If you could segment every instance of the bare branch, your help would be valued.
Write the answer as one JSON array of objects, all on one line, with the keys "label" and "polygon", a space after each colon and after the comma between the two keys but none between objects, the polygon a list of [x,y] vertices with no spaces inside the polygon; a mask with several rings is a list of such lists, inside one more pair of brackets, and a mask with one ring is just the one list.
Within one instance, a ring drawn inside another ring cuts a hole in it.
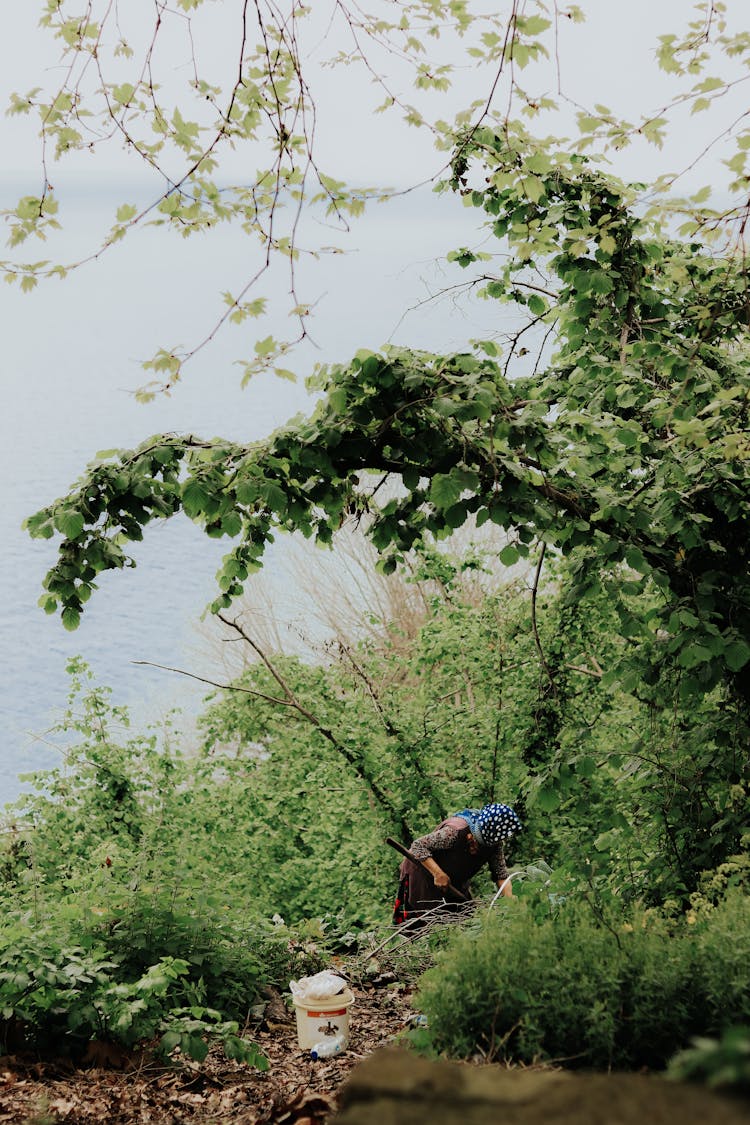
[{"label": "bare branch", "polygon": [[344,743],[307,708],[297,698],[281,674],[258,644],[249,635],[239,622],[231,619],[219,612],[217,616],[226,625],[237,632],[257,655],[284,692],[286,705],[292,707],[313,726],[352,767],[357,775],[368,787],[383,809],[400,827],[401,831],[408,835],[409,827],[402,809],[373,776],[359,755]]},{"label": "bare branch", "polygon": [[364,669],[355,658],[350,646],[342,640],[338,640],[338,649],[348,660],[352,668],[363,682],[387,733],[390,737],[397,738],[401,737],[391,721],[385,713],[371,680]]},{"label": "bare branch", "polygon": [[235,684],[223,684],[188,671],[144,660],[131,661],[132,665],[149,666],[179,674],[222,690],[232,691],[250,695],[281,706],[293,706],[289,700],[276,698],[255,690]]}]

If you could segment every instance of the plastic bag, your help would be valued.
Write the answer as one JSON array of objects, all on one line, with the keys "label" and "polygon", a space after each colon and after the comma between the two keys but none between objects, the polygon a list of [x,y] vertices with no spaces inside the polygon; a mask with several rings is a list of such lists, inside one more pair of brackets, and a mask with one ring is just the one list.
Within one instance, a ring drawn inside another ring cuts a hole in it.
[{"label": "plastic bag", "polygon": [[290,989],[294,999],[303,1002],[327,999],[343,992],[347,986],[346,981],[330,971],[323,971],[313,976],[290,981]]}]

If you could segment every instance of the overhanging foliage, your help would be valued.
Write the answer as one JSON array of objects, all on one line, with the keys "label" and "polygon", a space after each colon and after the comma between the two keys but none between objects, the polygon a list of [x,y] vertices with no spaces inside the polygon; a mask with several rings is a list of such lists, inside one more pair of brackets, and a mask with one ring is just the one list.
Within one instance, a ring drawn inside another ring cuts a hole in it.
[{"label": "overhanging foliage", "polygon": [[[27,521],[32,536],[63,535],[59,561],[46,578],[46,611],[62,606],[64,624],[74,628],[99,572],[129,563],[124,548],[151,521],[181,509],[210,535],[240,538],[224,561],[215,611],[230,604],[277,530],[298,530],[327,544],[344,520],[367,515],[370,535],[389,568],[424,535],[443,536],[471,519],[498,523],[512,536],[502,561],[527,557],[534,543],[550,545],[578,559],[579,590],[612,580],[628,594],[655,583],[664,597],[643,616],[619,602],[624,635],[661,640],[661,658],[683,669],[685,693],[706,691],[728,677],[749,700],[750,621],[748,463],[747,293],[742,261],[730,253],[711,256],[700,244],[663,236],[658,221],[639,216],[632,190],[594,169],[580,156],[549,155],[529,142],[513,148],[507,135],[482,129],[458,148],[452,185],[485,211],[509,254],[499,270],[485,280],[486,293],[528,317],[503,358],[492,341],[464,354],[440,356],[399,349],[359,353],[349,365],[328,367],[316,379],[325,396],[312,417],[250,447],[171,436],[152,438],[134,451],[118,451],[93,463],[73,492]],[[540,325],[546,334],[535,370],[525,370],[519,340]],[[399,496],[377,505],[381,477],[397,476],[402,487]],[[471,188],[472,160],[486,176],[483,189]],[[462,250],[459,263],[471,266],[477,255]],[[612,568],[624,562],[626,578]]]}]

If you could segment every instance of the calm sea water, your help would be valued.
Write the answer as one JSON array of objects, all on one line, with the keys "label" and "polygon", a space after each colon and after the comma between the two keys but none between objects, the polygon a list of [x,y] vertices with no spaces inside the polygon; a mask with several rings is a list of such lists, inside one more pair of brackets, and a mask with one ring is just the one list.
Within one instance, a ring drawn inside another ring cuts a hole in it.
[{"label": "calm sea water", "polygon": [[[173,431],[248,440],[263,436],[311,403],[302,386],[264,377],[241,392],[236,359],[251,352],[256,337],[288,332],[286,278],[261,289],[270,297],[268,321],[225,331],[195,359],[174,395],[144,407],[130,393],[145,380],[138,363],[161,345],[192,344],[211,328],[221,308],[218,290],[237,285],[257,250],[226,231],[186,242],[152,230],[121,245],[62,282],[46,283],[26,296],[8,285],[1,288],[3,410],[0,419],[0,477],[2,481],[0,574],[3,671],[0,692],[3,719],[0,746],[0,803],[13,799],[21,789],[18,775],[59,761],[60,738],[49,731],[63,711],[69,684],[64,665],[72,654],[83,655],[101,682],[113,686],[115,702],[129,704],[137,721],[152,720],[175,704],[194,714],[206,690],[199,684],[131,663],[141,659],[212,675],[211,658],[195,627],[214,591],[213,576],[229,542],[208,540],[184,517],[151,528],[136,550],[137,569],[103,576],[77,633],[70,634],[37,607],[42,577],[54,554],[53,543],[31,540],[21,529],[22,519],[65,491],[97,450],[133,445],[154,432]],[[293,361],[302,378],[316,361],[346,359],[359,347],[378,347],[387,340],[436,350],[464,346],[469,337],[493,330],[494,309],[479,309],[485,323],[470,320],[459,305],[447,300],[421,307],[401,321],[402,312],[424,300],[430,290],[462,279],[436,263],[452,247],[477,241],[477,217],[454,201],[420,191],[372,211],[347,242],[351,252],[301,266],[298,279],[304,299],[319,302],[313,327],[316,343]],[[69,230],[55,249],[66,260],[91,247],[115,205],[136,195],[136,186],[104,187],[68,194],[65,217]],[[284,548],[283,539],[268,553],[266,572],[279,575]],[[0,182],[3,207],[19,185]],[[271,596],[283,600],[290,592],[278,577]],[[46,249],[31,248],[29,257],[47,257]]]}]

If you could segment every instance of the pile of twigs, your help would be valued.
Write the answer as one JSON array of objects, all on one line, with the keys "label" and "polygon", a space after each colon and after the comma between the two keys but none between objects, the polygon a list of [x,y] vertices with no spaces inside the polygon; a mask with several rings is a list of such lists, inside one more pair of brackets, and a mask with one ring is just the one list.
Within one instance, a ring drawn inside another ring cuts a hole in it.
[{"label": "pile of twigs", "polygon": [[[481,899],[459,904],[442,900],[400,925],[390,927],[387,936],[366,953],[364,960],[368,961],[379,955],[381,960],[395,954],[406,946],[426,938],[447,926],[463,923],[472,917],[480,906],[485,904]],[[373,935],[373,940],[377,940],[378,935]]]}]

